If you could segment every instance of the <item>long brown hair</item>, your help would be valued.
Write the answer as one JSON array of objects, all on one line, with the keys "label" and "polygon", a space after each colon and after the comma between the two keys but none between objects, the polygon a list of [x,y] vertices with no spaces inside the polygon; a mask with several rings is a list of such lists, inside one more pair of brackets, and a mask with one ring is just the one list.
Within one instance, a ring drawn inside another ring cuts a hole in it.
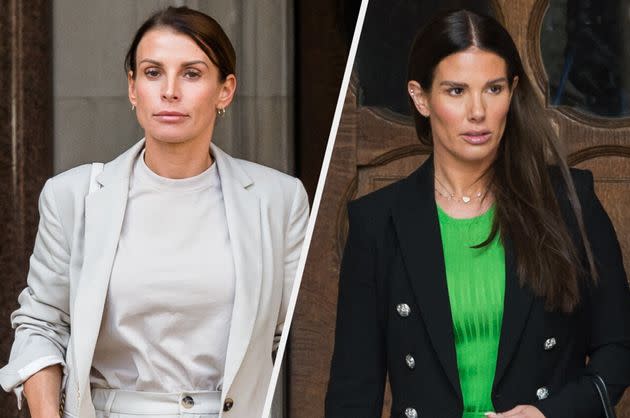
[{"label": "long brown hair", "polygon": [[[474,47],[497,54],[505,60],[510,84],[516,75],[519,81],[514,90],[502,140],[495,160],[490,168],[490,185],[495,197],[495,217],[489,238],[478,246],[488,245],[499,234],[504,245],[509,240],[516,255],[517,272],[522,285],[528,285],[536,295],[544,298],[546,309],[572,312],[580,300],[580,278],[586,273],[580,260],[580,250],[573,242],[561,214],[549,169],[550,163],[558,166],[566,194],[576,218],[587,259],[592,280],[597,282],[597,275],[589,242],[586,235],[581,209],[568,167],[560,148],[559,142],[526,74],[516,47],[508,32],[494,18],[478,15],[464,9],[439,15],[419,32],[411,48],[408,70],[408,79],[417,81],[425,91],[430,92],[435,69],[441,60],[450,55]],[[416,131],[421,142],[433,146],[430,122],[414,110]]]}]

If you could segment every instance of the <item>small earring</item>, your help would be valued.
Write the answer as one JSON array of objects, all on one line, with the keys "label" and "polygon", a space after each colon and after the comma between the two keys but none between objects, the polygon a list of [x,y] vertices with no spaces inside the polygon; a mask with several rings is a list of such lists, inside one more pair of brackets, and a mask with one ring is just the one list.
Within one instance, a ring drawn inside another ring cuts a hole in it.
[{"label": "small earring", "polygon": [[226,111],[226,109],[224,108],[217,108],[216,112],[219,117],[223,117],[225,115]]},{"label": "small earring", "polygon": [[411,90],[409,92],[411,96],[414,96],[414,92],[415,91]]},{"label": "small earring", "polygon": [[135,106],[133,103],[131,106],[131,111],[135,111]]}]

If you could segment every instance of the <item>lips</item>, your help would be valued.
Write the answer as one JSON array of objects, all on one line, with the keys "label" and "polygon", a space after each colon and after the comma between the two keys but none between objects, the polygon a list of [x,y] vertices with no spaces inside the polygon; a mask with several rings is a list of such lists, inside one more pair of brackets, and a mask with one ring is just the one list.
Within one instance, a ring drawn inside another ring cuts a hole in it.
[{"label": "lips", "polygon": [[188,118],[187,114],[175,111],[160,111],[152,116],[159,121],[167,123],[175,123],[180,122]]},{"label": "lips", "polygon": [[465,132],[461,135],[463,139],[467,142],[472,145],[482,145],[489,141],[491,137],[492,133],[486,129],[481,131],[471,131]]}]

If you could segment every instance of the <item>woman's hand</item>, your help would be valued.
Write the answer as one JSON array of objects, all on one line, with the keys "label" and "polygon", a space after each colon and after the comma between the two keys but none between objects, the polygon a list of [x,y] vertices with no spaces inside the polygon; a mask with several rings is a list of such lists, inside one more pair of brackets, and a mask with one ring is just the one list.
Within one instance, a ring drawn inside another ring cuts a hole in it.
[{"label": "woman's hand", "polygon": [[530,405],[519,405],[512,409],[501,413],[496,413],[490,412],[485,414],[489,418],[545,418],[538,408]]}]

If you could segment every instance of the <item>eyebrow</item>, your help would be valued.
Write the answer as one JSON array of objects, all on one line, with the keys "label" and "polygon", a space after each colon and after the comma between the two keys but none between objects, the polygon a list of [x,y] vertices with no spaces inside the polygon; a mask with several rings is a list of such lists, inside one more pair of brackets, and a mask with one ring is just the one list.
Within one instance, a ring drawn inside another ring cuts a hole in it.
[{"label": "eyebrow", "polygon": [[[440,83],[441,86],[456,87],[464,88],[469,87],[467,83],[458,82],[454,81],[448,81],[448,80]],[[496,79],[490,80],[484,84],[487,85],[495,84],[503,82],[507,83],[507,78],[505,77],[501,77]]]},{"label": "eyebrow", "polygon": [[[201,60],[193,60],[195,61],[190,61],[182,63],[180,67],[187,67],[196,64],[202,64],[208,67],[207,63]],[[155,60],[149,59],[142,59],[138,64],[144,63],[144,62],[159,66],[163,66],[164,65],[160,62]]]}]

